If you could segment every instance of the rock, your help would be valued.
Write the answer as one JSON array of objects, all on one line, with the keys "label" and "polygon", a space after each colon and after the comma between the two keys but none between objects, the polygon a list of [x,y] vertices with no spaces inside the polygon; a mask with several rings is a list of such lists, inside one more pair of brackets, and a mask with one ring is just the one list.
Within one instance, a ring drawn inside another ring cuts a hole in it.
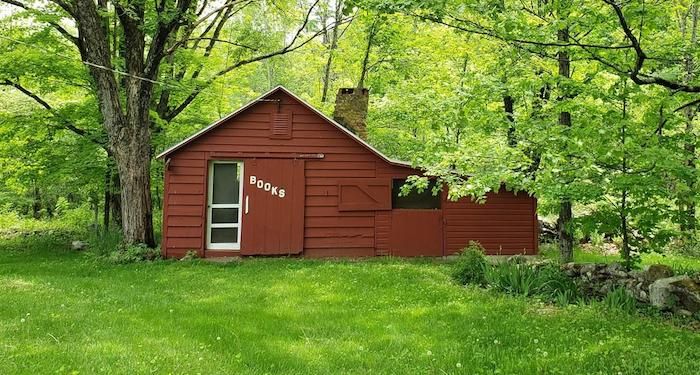
[{"label": "rock", "polygon": [[612,275],[620,271],[624,272],[622,265],[619,263],[611,263],[605,267],[603,271],[607,273]]},{"label": "rock", "polygon": [[700,312],[700,281],[690,278],[686,278],[673,283],[674,289],[673,293],[678,299],[679,305],[692,313]]},{"label": "rock", "polygon": [[641,276],[650,284],[660,279],[669,278],[674,275],[673,269],[669,266],[660,264],[656,264],[645,267],[645,268]]},{"label": "rock", "polygon": [[74,241],[72,241],[71,246],[72,249],[74,250],[81,251],[86,249],[88,244],[86,242],[78,240]]},{"label": "rock", "polygon": [[693,313],[687,310],[683,309],[679,309],[679,310],[675,312],[679,315],[687,317],[691,317],[693,314]]},{"label": "rock", "polygon": [[555,223],[550,223],[542,220],[538,220],[540,232],[539,236],[542,242],[555,242],[558,238],[558,232]]},{"label": "rock", "polygon": [[700,311],[700,283],[686,275],[658,279],[649,286],[649,293],[650,303],[654,306],[663,310],[683,309],[689,311],[691,314]]}]

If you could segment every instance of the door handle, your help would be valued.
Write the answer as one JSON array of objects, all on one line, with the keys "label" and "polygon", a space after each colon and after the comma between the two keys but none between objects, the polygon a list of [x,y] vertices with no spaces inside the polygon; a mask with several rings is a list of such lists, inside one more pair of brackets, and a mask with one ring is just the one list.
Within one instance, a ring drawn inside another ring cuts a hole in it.
[{"label": "door handle", "polygon": [[245,208],[244,213],[247,214],[248,214],[249,210],[249,197],[250,196],[246,195],[245,200]]}]

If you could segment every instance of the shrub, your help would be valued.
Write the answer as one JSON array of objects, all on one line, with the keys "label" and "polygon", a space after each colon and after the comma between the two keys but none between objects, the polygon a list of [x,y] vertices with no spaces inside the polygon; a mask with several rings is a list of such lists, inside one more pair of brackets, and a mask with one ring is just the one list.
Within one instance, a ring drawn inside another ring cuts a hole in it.
[{"label": "shrub", "polygon": [[160,250],[151,248],[144,244],[137,244],[135,245],[121,245],[117,250],[110,253],[107,259],[111,262],[117,264],[125,264],[138,262],[155,260],[160,258]]},{"label": "shrub", "polygon": [[511,294],[517,294],[527,296],[531,296],[535,294],[537,287],[537,275],[536,270],[529,265],[504,262],[489,268],[486,274],[486,279],[489,285],[493,288],[500,291]]},{"label": "shrub", "polygon": [[485,275],[488,264],[484,253],[484,249],[478,242],[470,242],[469,246],[468,246],[462,250],[456,263],[452,274],[453,278],[461,284],[473,284],[483,286],[486,284],[486,280]]},{"label": "shrub", "polygon": [[572,303],[576,301],[578,297],[578,289],[574,282],[559,270],[557,266],[551,265],[513,264],[515,263],[505,262],[490,268],[486,274],[487,283],[494,289],[507,293],[528,296],[538,295],[548,300],[563,305]]},{"label": "shrub", "polygon": [[537,268],[537,293],[545,297],[562,305],[574,303],[579,299],[579,288],[572,279],[562,272],[558,266],[554,265],[547,265]]},{"label": "shrub", "polygon": [[631,296],[624,288],[619,287],[612,290],[603,298],[602,302],[604,306],[610,309],[617,309],[629,313],[631,313],[635,311],[637,307],[637,303],[636,299]]}]

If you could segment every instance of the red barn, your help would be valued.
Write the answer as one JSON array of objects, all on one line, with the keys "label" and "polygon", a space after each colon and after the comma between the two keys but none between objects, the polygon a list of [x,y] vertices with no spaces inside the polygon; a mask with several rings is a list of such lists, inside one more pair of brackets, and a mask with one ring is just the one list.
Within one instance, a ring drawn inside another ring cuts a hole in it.
[{"label": "red barn", "polygon": [[504,190],[488,195],[486,204],[477,204],[466,198],[455,202],[447,200],[445,191],[436,197],[429,193],[398,196],[398,190],[407,176],[422,173],[406,163],[391,159],[284,88],[279,86],[160,154],[165,161],[165,185],[162,252],[167,257],[180,257],[193,250],[203,257],[246,255],[302,255],[310,257],[395,255],[400,256],[441,256],[455,253],[472,241],[478,241],[492,254],[535,254],[537,249],[536,199],[524,193],[515,194]]}]

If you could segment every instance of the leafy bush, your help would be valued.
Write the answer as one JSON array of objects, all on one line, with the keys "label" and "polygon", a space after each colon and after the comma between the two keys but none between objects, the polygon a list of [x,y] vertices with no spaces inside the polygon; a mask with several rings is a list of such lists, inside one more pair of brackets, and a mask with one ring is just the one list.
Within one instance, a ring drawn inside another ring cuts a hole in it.
[{"label": "leafy bush", "polygon": [[488,283],[492,288],[506,293],[527,296],[540,296],[562,305],[568,304],[574,302],[578,297],[578,289],[574,282],[559,270],[559,268],[553,265],[546,265],[516,264],[509,262],[505,262],[489,268],[486,277]]},{"label": "leafy bush", "polygon": [[124,264],[161,259],[160,250],[151,248],[144,244],[137,244],[135,245],[123,245],[118,248],[118,250],[111,252],[107,258],[111,262],[117,264]]},{"label": "leafy bush", "polygon": [[486,274],[486,278],[488,285],[497,290],[507,293],[527,296],[531,296],[535,294],[538,286],[537,274],[536,270],[529,265],[525,264],[517,264],[508,262],[504,262],[489,268]]},{"label": "leafy bush", "polygon": [[536,269],[538,285],[536,293],[543,296],[562,305],[573,303],[579,299],[579,288],[571,278],[564,274],[558,266],[554,265],[544,265]]},{"label": "leafy bush", "polygon": [[488,263],[484,254],[485,254],[484,248],[478,243],[472,241],[467,247],[462,250],[456,263],[452,274],[453,278],[461,284],[473,284],[483,286],[486,284],[485,272],[488,267]]},{"label": "leafy bush", "polygon": [[604,306],[610,309],[615,309],[630,313],[634,312],[637,307],[637,303],[636,299],[631,296],[624,288],[618,287],[609,292],[603,299],[602,302]]}]

